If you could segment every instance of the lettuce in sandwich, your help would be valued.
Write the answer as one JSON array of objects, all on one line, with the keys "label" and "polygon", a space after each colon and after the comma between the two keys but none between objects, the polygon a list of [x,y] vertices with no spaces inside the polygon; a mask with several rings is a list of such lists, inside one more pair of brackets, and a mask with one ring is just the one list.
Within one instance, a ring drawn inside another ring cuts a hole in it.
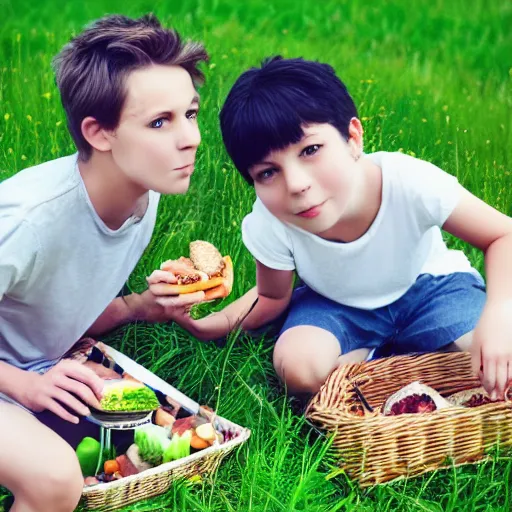
[{"label": "lettuce in sandwich", "polygon": [[130,380],[117,380],[107,383],[104,388],[103,396],[100,402],[102,410],[109,411],[124,412],[153,410],[158,408],[160,404],[153,390],[142,383]]}]

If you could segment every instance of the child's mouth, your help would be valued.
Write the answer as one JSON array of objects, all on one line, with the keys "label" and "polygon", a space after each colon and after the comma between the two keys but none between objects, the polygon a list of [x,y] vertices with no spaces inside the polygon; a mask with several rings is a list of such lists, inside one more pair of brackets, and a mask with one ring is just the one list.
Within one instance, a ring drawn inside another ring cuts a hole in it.
[{"label": "child's mouth", "polygon": [[297,214],[299,216],[305,218],[314,218],[318,216],[321,212],[321,209],[324,203],[321,203],[321,204],[302,211]]}]

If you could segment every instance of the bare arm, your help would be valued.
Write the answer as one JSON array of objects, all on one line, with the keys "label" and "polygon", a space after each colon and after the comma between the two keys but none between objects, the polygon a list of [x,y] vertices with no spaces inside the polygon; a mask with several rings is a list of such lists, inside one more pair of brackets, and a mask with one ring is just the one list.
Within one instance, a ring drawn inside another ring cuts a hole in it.
[{"label": "bare arm", "polygon": [[[115,298],[87,331],[86,335],[94,337],[105,333],[127,323],[139,320],[152,323],[167,322],[174,319],[175,311],[192,304],[199,302],[204,299],[204,292],[197,292],[168,298],[168,303],[164,306],[157,302],[159,297],[153,294],[149,289],[140,294],[133,293],[123,297]],[[176,279],[172,273],[158,270],[146,279],[150,285],[164,282],[175,283]]]},{"label": "bare arm", "polygon": [[132,300],[135,299],[134,294],[123,298],[121,297],[116,298],[108,305],[106,309],[90,327],[85,334],[93,337],[98,336],[136,319],[134,313],[129,305]]},{"label": "bare arm", "polygon": [[257,261],[257,287],[250,290],[243,296],[228,306],[223,310],[199,320],[193,320],[187,315],[178,316],[173,319],[183,327],[188,330],[196,337],[202,340],[209,340],[223,337],[236,328],[240,327],[244,330],[252,330],[267,324],[281,315],[288,306],[292,295],[293,287],[294,272],[271,269]]},{"label": "bare arm", "polygon": [[458,205],[444,224],[443,229],[484,251],[487,282],[487,300],[480,319],[474,331],[471,350],[474,373],[480,373],[483,385],[492,396],[503,397],[504,391],[512,382],[512,260],[512,219],[493,208],[464,189]]},{"label": "bare arm", "polygon": [[[34,412],[40,412],[47,409],[64,419],[77,424],[79,420],[76,414],[86,416],[90,414],[90,410],[86,404],[98,408],[103,386],[103,380],[90,369],[77,361],[63,360],[42,375],[36,372],[23,370],[4,362],[0,362],[0,392],[12,398]],[[67,406],[71,411],[66,410],[63,405]]]}]

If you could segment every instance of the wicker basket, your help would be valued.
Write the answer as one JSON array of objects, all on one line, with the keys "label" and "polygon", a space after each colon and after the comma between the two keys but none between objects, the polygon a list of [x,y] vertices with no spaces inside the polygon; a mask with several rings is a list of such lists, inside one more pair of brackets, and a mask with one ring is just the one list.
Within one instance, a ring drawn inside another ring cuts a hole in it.
[{"label": "wicker basket", "polygon": [[132,476],[125,477],[119,480],[84,488],[81,503],[87,510],[100,510],[104,512],[113,511],[137,501],[157,496],[167,491],[175,480],[188,479],[196,475],[201,475],[215,471],[224,457],[232,450],[246,441],[250,435],[250,431],[223,418],[217,416],[215,420],[215,426],[225,431],[230,430],[237,435],[234,438],[220,445],[210,447],[182,459],[163,464]]},{"label": "wicker basket", "polygon": [[[361,487],[387,482],[399,478],[416,476],[435,469],[477,462],[485,459],[490,449],[496,446],[507,447],[512,446],[512,402],[495,402],[473,408],[453,407],[423,414],[404,414],[397,416],[384,416],[379,409],[389,396],[407,384],[418,380],[432,387],[445,396],[482,385],[472,374],[469,353],[451,352],[386,358],[364,363],[346,365],[334,371],[318,393],[308,404],[306,416],[311,423],[334,435],[332,450],[338,464],[350,478],[358,481]],[[373,413],[363,404],[365,400],[373,409]]]}]

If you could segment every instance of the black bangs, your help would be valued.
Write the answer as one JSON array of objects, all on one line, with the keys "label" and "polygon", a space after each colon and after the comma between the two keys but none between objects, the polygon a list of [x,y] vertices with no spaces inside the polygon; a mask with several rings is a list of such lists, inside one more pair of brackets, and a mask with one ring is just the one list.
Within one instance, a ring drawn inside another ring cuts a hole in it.
[{"label": "black bangs", "polygon": [[304,135],[303,128],[309,124],[322,123],[329,123],[338,129],[344,138],[348,139],[348,126],[352,117],[357,117],[357,111],[344,85],[336,76],[333,69],[327,65],[300,59],[284,59],[278,57],[265,61],[261,69],[253,68],[247,71],[240,76],[229,93],[220,113],[220,122],[223,140],[227,150],[237,169],[248,183],[254,183],[248,171],[254,165],[264,160],[269,153],[299,142]]},{"label": "black bangs", "polygon": [[223,133],[227,132],[226,127],[229,126],[230,137],[224,140],[228,151],[235,165],[243,175],[246,180],[252,183],[248,171],[250,167],[263,160],[270,152],[284,148],[299,141],[303,135],[302,125],[304,121],[294,102],[288,95],[284,95],[274,90],[271,95],[264,91],[256,91],[239,106],[235,116],[231,119],[227,119],[228,116],[223,116]]}]

